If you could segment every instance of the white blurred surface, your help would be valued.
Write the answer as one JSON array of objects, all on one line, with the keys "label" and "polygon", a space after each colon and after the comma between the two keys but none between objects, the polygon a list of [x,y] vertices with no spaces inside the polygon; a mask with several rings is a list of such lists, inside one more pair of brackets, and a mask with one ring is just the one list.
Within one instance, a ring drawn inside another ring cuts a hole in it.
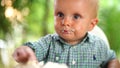
[{"label": "white blurred surface", "polygon": [[110,48],[109,43],[107,37],[101,28],[97,26],[95,26],[93,30],[88,33],[90,33],[95,35],[99,37],[105,41],[108,47],[109,48]]}]

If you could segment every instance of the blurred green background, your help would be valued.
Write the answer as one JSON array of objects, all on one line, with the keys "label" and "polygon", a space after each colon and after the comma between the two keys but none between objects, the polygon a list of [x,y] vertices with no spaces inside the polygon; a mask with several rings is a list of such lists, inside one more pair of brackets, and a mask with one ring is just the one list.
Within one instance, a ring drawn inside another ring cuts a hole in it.
[{"label": "blurred green background", "polygon": [[[12,67],[16,64],[12,57],[12,53],[15,49],[15,48],[19,46],[23,43],[27,41],[34,41],[40,38],[40,37],[50,33],[54,33],[53,10],[53,1],[55,0],[0,0],[1,3],[0,8],[0,68],[14,68]],[[105,33],[108,39],[110,44],[110,48],[114,50],[116,53],[119,60],[120,60],[120,24],[120,0],[100,0],[100,6],[99,13],[98,18],[99,16],[99,21],[98,25]]]}]

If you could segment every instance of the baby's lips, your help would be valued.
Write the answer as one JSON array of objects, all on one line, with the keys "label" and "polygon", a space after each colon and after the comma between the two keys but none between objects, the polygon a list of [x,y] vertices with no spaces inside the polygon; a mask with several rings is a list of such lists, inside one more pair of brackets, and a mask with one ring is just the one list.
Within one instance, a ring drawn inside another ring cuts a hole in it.
[{"label": "baby's lips", "polygon": [[68,32],[68,30],[64,30],[61,32]]}]

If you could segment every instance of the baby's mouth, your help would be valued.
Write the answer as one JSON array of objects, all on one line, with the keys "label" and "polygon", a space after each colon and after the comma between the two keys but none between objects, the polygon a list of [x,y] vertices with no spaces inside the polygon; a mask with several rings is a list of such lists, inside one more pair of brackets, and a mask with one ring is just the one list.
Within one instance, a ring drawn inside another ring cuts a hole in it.
[{"label": "baby's mouth", "polygon": [[68,30],[62,30],[62,33],[66,33],[69,34],[71,32]]},{"label": "baby's mouth", "polygon": [[63,27],[62,32],[62,33],[67,34],[69,34],[75,31],[74,29],[64,29]]}]

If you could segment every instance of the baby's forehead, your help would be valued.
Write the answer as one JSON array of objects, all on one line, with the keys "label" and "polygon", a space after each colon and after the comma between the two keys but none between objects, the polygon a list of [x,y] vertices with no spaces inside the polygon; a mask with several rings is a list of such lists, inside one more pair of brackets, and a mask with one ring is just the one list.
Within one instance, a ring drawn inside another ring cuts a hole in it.
[{"label": "baby's forehead", "polygon": [[89,10],[90,14],[93,14],[96,18],[98,10],[98,6],[99,0],[54,0],[55,6],[54,4],[55,10],[60,9],[58,10],[63,9],[66,11],[66,10],[71,11],[75,10],[76,12],[78,9],[78,13],[80,9],[81,13],[82,11],[85,12],[83,11],[87,12],[86,11],[88,12]]},{"label": "baby's forehead", "polygon": [[[73,2],[76,1],[88,3],[95,4],[93,3],[98,3],[99,1],[99,0],[54,0],[54,2],[64,1],[64,2],[68,2],[69,3],[71,1]],[[66,4],[67,4],[68,3],[66,3]]]},{"label": "baby's forehead", "polygon": [[[59,3],[59,6],[64,6],[66,4],[72,6],[77,4],[82,4],[83,8],[85,6],[89,6],[90,8],[94,7],[98,7],[99,1],[100,0],[54,0],[54,6],[58,5],[56,6],[58,6]],[[81,6],[82,5],[80,5],[80,6]],[[79,6],[78,5],[78,7],[79,7]]]},{"label": "baby's forehead", "polygon": [[[81,5],[81,3],[85,5],[87,5],[91,7],[96,6],[97,7],[99,3],[99,0],[54,0],[54,4],[62,4],[60,5],[68,4],[72,3],[70,4],[73,5],[76,3],[80,3]],[[55,5],[55,6],[56,6],[57,5]]]}]

